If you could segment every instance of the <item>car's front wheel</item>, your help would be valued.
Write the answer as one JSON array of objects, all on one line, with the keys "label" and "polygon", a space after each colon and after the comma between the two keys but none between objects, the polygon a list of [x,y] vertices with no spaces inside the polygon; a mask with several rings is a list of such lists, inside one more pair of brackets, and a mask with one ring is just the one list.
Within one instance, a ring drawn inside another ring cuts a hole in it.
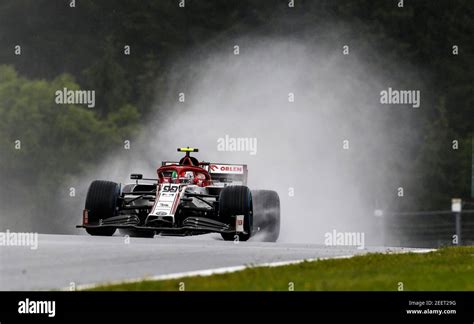
[{"label": "car's front wheel", "polygon": [[[85,208],[88,212],[88,224],[99,224],[101,219],[103,220],[115,216],[117,212],[117,205],[120,194],[120,184],[113,182],[100,180],[96,180],[91,183],[86,198]],[[111,236],[115,233],[116,229],[115,227],[100,227],[96,228],[86,228],[87,233],[96,236]]]}]

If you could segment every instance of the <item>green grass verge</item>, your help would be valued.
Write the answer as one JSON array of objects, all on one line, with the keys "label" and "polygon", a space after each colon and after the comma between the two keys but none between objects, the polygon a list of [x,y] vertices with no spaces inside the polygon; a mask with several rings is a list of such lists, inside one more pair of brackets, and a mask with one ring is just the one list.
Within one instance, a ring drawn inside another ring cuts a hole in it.
[{"label": "green grass verge", "polygon": [[424,290],[429,291],[447,291],[474,290],[474,247],[448,247],[433,252],[421,254],[410,253],[404,254],[369,254],[346,259],[323,260],[278,267],[256,267],[233,273],[208,276],[191,277],[174,280],[153,281],[145,280],[140,282],[101,286],[92,290],[115,291],[178,291],[182,282],[186,291],[288,291],[292,282],[296,291],[396,291],[399,287],[399,283],[403,283],[403,290],[410,291]]}]

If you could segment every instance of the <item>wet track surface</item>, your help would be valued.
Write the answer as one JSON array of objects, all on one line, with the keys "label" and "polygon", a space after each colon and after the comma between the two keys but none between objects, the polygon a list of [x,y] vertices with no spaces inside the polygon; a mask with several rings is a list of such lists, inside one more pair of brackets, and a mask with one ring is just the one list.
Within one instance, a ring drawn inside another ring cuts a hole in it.
[{"label": "wet track surface", "polygon": [[324,245],[279,243],[243,242],[237,244],[220,240],[218,236],[212,235],[182,238],[180,237],[130,238],[128,244],[126,238],[120,236],[108,237],[94,237],[86,235],[52,235],[40,234],[38,238],[38,248],[33,251],[30,247],[0,246],[0,290],[50,290],[68,288],[72,282],[77,285],[115,281],[136,278],[226,267],[305,259],[334,257],[390,250],[407,250],[403,249],[368,247],[362,250],[352,247],[329,247]]}]

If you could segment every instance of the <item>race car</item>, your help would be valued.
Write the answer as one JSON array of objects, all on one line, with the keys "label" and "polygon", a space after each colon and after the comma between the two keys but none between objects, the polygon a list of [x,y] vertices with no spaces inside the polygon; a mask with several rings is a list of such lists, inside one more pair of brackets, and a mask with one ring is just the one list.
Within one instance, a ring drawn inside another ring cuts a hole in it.
[{"label": "race car", "polygon": [[277,192],[270,190],[251,190],[246,186],[248,173],[247,165],[200,162],[189,153],[200,151],[195,148],[184,147],[177,150],[186,154],[178,162],[164,161],[157,170],[157,178],[143,178],[143,174],[131,174],[130,178],[136,183],[123,185],[115,182],[100,180],[93,181],[88,190],[83,212],[82,225],[77,225],[78,228],[83,228],[91,235],[112,236],[118,228],[122,234],[134,237],[153,237],[158,234],[163,235],[185,236],[219,232],[224,240],[245,241],[254,236],[256,240],[274,242],[278,239],[280,230],[280,201]]}]

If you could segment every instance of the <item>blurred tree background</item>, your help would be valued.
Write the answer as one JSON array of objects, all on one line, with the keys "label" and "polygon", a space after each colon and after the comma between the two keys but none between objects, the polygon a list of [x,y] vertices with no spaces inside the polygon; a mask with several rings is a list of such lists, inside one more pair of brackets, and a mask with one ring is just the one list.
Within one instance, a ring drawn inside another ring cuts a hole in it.
[{"label": "blurred tree background", "polygon": [[[416,193],[401,208],[409,208],[415,203],[426,208],[447,208],[451,196],[470,197],[471,147],[473,112],[473,2],[469,0],[429,0],[405,1],[402,11],[397,5],[399,1],[295,0],[295,7],[288,11],[288,1],[227,0],[223,1],[187,0],[185,8],[179,8],[179,0],[151,1],[109,1],[77,0],[73,9],[68,0],[1,0],[0,6],[0,171],[2,204],[28,204],[34,196],[44,209],[55,185],[97,163],[111,150],[123,144],[123,139],[136,137],[151,111],[152,103],[166,93],[171,65],[185,53],[243,35],[256,32],[266,36],[291,36],[336,27],[354,44],[376,65],[401,60],[415,66],[428,86],[422,94],[435,109],[422,109],[424,144],[414,160],[417,177]],[[80,105],[55,105],[53,92],[64,87],[71,89],[95,89],[97,96],[94,110]],[[371,54],[369,48],[378,48],[390,54],[382,61]],[[130,45],[132,55],[123,55],[124,45]],[[21,45],[22,55],[15,55],[14,45]],[[452,55],[452,45],[459,45],[459,55]],[[22,150],[15,150],[16,139],[22,140]],[[453,153],[452,142],[459,140],[459,149]],[[317,36],[331,38],[331,33]]]}]

